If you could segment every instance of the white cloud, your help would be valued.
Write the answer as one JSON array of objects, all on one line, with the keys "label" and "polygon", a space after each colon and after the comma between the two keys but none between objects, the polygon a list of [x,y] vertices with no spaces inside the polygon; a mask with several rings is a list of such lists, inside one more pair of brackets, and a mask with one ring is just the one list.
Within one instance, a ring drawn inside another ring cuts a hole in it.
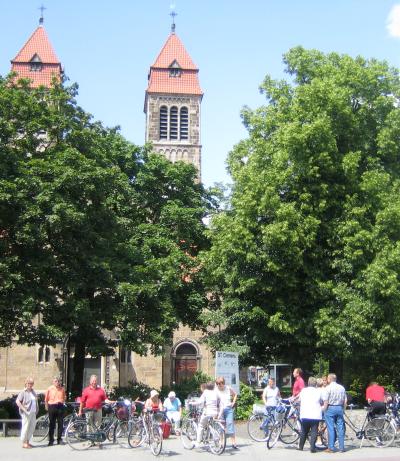
[{"label": "white cloud", "polygon": [[400,38],[400,4],[395,4],[392,8],[388,16],[387,21],[387,29],[389,33],[390,36]]}]

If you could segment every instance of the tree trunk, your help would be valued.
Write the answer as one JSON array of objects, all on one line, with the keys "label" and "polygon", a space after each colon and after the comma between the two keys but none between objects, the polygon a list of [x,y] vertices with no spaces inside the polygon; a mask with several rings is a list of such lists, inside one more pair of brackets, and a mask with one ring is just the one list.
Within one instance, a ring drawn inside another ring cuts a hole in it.
[{"label": "tree trunk", "polygon": [[335,373],[337,377],[337,382],[339,383],[343,383],[343,375],[344,361],[342,357],[338,357],[336,358],[330,362],[330,366],[329,367],[330,373]]},{"label": "tree trunk", "polygon": [[76,338],[75,343],[75,351],[73,363],[74,376],[71,389],[72,397],[74,398],[82,394],[82,389],[84,369],[85,353],[85,343]]}]

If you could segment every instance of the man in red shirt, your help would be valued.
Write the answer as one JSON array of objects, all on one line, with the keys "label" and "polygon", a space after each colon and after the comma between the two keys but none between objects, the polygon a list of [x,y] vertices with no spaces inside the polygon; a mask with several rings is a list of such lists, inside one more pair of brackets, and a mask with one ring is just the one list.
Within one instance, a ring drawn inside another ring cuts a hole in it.
[{"label": "man in red shirt", "polygon": [[81,397],[79,410],[79,414],[81,417],[83,408],[92,409],[97,410],[92,413],[93,421],[97,427],[101,424],[102,416],[102,407],[104,402],[109,402],[106,394],[103,388],[99,387],[97,383],[97,375],[91,375],[89,383],[89,386],[84,389]]},{"label": "man in red shirt", "polygon": [[386,400],[384,387],[379,385],[377,382],[371,382],[366,391],[366,399],[371,408],[371,415],[382,415],[386,413],[386,406],[385,402]]},{"label": "man in red shirt", "polygon": [[301,391],[305,386],[304,380],[303,380],[302,376],[302,372],[301,368],[295,368],[293,372],[293,376],[295,379],[292,390],[292,397],[296,399],[299,395]]}]

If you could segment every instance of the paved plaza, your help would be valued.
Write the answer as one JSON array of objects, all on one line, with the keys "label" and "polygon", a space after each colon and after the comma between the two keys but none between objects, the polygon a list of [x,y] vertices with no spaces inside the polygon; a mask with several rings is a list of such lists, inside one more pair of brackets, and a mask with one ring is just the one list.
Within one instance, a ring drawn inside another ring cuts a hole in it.
[{"label": "paved plaza", "polygon": [[[219,457],[201,449],[188,451],[184,449],[179,438],[173,436],[164,441],[162,451],[158,459],[168,459],[172,461],[196,460],[229,459],[233,461],[263,461],[267,459],[271,461],[306,461],[313,460],[317,461],[334,459],[344,461],[351,460],[358,461],[400,461],[400,446],[387,448],[372,448],[366,442],[364,447],[360,449],[355,443],[348,443],[348,449],[346,453],[340,453],[330,454],[322,452],[312,454],[306,450],[302,452],[296,450],[295,446],[286,446],[280,445],[268,451],[265,443],[256,443],[247,438],[244,426],[239,428],[239,435],[238,440],[239,450],[233,450],[228,446],[225,452]],[[30,450],[21,448],[20,440],[16,437],[0,438],[0,461],[65,461],[80,460],[91,461],[120,461],[136,459],[141,461],[156,460],[148,448],[126,449],[110,443],[105,443],[102,449],[95,447],[85,451],[74,451],[67,445],[49,447],[44,443]]]}]

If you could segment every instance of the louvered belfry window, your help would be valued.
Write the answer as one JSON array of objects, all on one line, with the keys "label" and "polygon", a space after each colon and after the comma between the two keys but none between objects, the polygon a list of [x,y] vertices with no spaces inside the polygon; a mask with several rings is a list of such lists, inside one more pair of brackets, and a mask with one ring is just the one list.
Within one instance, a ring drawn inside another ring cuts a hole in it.
[{"label": "louvered belfry window", "polygon": [[160,139],[167,139],[168,135],[168,108],[165,106],[161,106],[160,111]]},{"label": "louvered belfry window", "polygon": [[177,140],[178,138],[178,109],[176,106],[172,106],[170,110],[170,140]]},{"label": "louvered belfry window", "polygon": [[188,108],[183,106],[180,110],[180,139],[183,140],[187,140],[188,138]]}]

